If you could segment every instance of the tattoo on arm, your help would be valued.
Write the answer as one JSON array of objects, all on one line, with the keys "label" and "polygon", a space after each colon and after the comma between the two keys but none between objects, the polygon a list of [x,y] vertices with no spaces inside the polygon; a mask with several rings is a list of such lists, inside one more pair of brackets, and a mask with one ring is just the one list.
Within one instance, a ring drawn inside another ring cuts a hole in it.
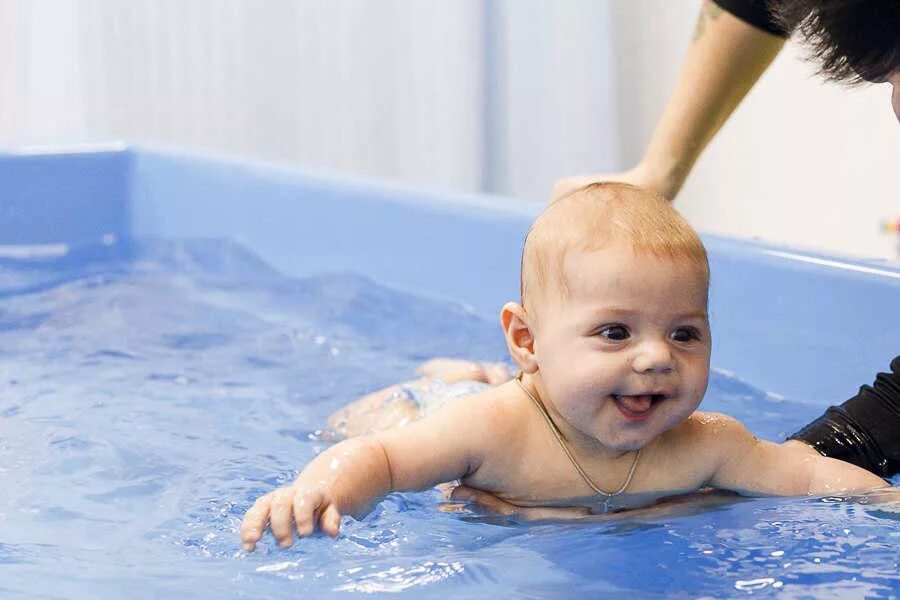
[{"label": "tattoo on arm", "polygon": [[702,37],[708,24],[717,19],[723,14],[724,10],[712,1],[705,0],[702,4],[697,23],[693,34],[692,41],[696,41]]}]

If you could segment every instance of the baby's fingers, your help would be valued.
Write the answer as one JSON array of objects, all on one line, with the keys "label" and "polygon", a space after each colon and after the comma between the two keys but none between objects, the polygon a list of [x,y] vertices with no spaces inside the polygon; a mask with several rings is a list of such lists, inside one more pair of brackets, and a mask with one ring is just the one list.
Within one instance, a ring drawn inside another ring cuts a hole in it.
[{"label": "baby's fingers", "polygon": [[311,535],[315,529],[316,519],[316,514],[322,503],[323,498],[321,493],[310,493],[298,494],[294,497],[293,504],[294,519],[296,526],[296,530],[299,537],[305,537]]},{"label": "baby's fingers", "polygon": [[319,519],[320,523],[320,527],[323,532],[334,538],[338,536],[340,528],[340,514],[337,508],[332,504],[328,504],[322,511]]},{"label": "baby's fingers", "polygon": [[252,552],[255,548],[256,543],[262,537],[266,523],[269,517],[271,494],[266,494],[256,500],[254,504],[248,509],[243,518],[240,530],[241,539],[244,549],[248,552]]},{"label": "baby's fingers", "polygon": [[293,531],[292,527],[293,515],[293,501],[295,490],[290,487],[279,489],[272,493],[272,498],[270,502],[269,521],[270,528],[279,545],[283,548],[291,547],[293,540]]}]

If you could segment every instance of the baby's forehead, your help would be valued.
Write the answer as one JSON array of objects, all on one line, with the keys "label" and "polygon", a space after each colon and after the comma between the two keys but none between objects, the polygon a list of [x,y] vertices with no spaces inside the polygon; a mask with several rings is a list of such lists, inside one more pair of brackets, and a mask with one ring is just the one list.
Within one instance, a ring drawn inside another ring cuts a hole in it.
[{"label": "baby's forehead", "polygon": [[659,282],[686,282],[707,284],[707,265],[687,255],[664,255],[645,248],[638,247],[625,241],[617,241],[602,247],[587,247],[571,246],[561,249],[557,263],[559,267],[555,278],[550,278],[550,282],[565,290],[570,289],[575,284],[584,284],[599,280],[609,285],[622,285],[643,281],[652,275],[652,279]]},{"label": "baby's forehead", "polygon": [[567,310],[576,306],[600,307],[607,305],[622,309],[637,309],[655,303],[657,309],[664,312],[670,305],[675,312],[694,313],[707,310],[708,278],[705,266],[686,256],[662,256],[624,244],[600,248],[567,247],[556,262],[557,268],[549,270],[533,289],[532,307],[554,305]]}]

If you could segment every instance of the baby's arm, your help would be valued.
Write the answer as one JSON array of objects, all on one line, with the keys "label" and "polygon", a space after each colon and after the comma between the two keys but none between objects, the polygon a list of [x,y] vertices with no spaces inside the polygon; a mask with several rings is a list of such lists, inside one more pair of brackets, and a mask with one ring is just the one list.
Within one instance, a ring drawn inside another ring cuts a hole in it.
[{"label": "baby's arm", "polygon": [[883,487],[887,485],[881,478],[852,464],[819,455],[806,449],[759,440],[737,421],[723,415],[709,415],[712,422],[705,435],[714,435],[714,447],[719,453],[715,471],[710,480],[710,485],[721,489],[758,494],[787,496],[796,495],[824,495],[866,490]]},{"label": "baby's arm", "polygon": [[479,422],[477,396],[458,399],[433,415],[402,429],[395,429],[351,439],[333,446],[318,456],[304,469],[293,483],[260,497],[245,514],[241,528],[242,543],[247,551],[252,551],[263,533],[268,520],[273,534],[283,548],[293,543],[292,522],[296,525],[297,536],[304,537],[319,529],[332,536],[338,535],[341,515],[358,516],[365,513],[374,501],[391,491],[420,490],[444,481],[460,478],[475,470],[480,463],[482,427],[473,425],[473,421]]},{"label": "baby's arm", "polygon": [[240,531],[242,543],[246,551],[252,552],[268,524],[274,536],[282,547],[288,547],[293,543],[292,522],[296,525],[297,536],[304,537],[319,529],[335,537],[338,533],[341,514],[356,514],[364,511],[369,502],[390,490],[391,477],[387,458],[378,440],[372,435],[345,441],[326,450],[306,466],[291,485],[279,488],[258,498],[244,516]]}]

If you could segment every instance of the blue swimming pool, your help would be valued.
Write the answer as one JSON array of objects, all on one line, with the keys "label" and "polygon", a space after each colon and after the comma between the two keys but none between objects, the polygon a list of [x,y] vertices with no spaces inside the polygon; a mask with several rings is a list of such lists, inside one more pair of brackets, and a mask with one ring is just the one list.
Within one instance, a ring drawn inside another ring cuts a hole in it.
[{"label": "blue swimming pool", "polygon": [[[281,552],[268,539],[254,556],[240,552],[235,528],[254,497],[288,479],[323,446],[314,433],[331,409],[361,393],[408,375],[420,360],[436,354],[498,359],[505,353],[493,316],[502,301],[515,295],[520,237],[539,207],[501,198],[461,196],[305,173],[268,166],[125,148],[0,156],[0,458],[0,592],[5,597],[222,597],[398,591],[425,597],[527,596],[731,596],[749,594],[892,596],[900,589],[896,560],[900,531],[895,505],[878,499],[732,499],[608,524],[514,526],[443,503],[437,492],[392,495],[363,522],[349,521],[340,540],[316,538]],[[780,438],[872,377],[897,352],[900,269],[896,264],[861,262],[709,237],[713,274],[714,377],[704,407],[734,414],[762,437]]]}]

